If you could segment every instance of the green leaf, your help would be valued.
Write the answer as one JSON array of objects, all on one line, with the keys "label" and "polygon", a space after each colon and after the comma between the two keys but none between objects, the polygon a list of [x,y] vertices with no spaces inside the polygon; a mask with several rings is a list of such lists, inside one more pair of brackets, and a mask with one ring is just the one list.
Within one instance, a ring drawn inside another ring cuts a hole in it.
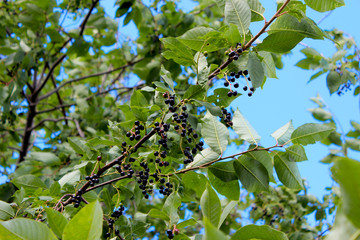
[{"label": "green leaf", "polygon": [[262,5],[259,0],[247,0],[248,3],[251,10],[251,22],[260,21],[264,20],[263,16],[262,16],[265,11],[265,9]]},{"label": "green leaf", "polygon": [[50,227],[55,234],[56,234],[60,239],[62,235],[65,227],[67,225],[68,221],[61,213],[51,208],[45,208],[45,209],[47,216],[47,221]]},{"label": "green leaf", "polygon": [[269,32],[268,32],[270,35],[279,32],[291,32],[299,34],[305,36],[303,37],[307,37],[315,39],[323,39],[323,35],[324,35],[320,29],[317,29],[317,27],[310,19],[306,18],[302,18],[300,22],[299,22],[297,18],[289,14],[286,14],[281,16],[272,24],[271,24]]},{"label": "green leaf", "polygon": [[337,91],[342,83],[340,74],[338,72],[334,71],[330,71],[328,75],[327,76],[326,80],[327,86],[330,92],[330,94],[332,94]]},{"label": "green leaf", "polygon": [[15,178],[11,181],[15,186],[19,188],[23,187],[26,190],[34,190],[40,188],[44,188],[48,187],[41,181],[41,179],[33,175],[25,175]]},{"label": "green leaf", "polygon": [[143,107],[148,106],[148,102],[145,97],[141,92],[141,90],[137,90],[133,92],[130,99],[130,105],[132,108],[135,107]]},{"label": "green leaf", "polygon": [[289,161],[296,162],[306,161],[307,159],[307,158],[304,147],[300,145],[296,144],[295,144],[291,146],[287,148],[286,147],[286,152],[288,155],[288,157]]},{"label": "green leaf", "polygon": [[229,132],[225,125],[224,125],[218,121],[216,117],[207,112],[207,113],[203,119],[203,123],[201,125],[201,134],[204,139],[204,141],[208,144],[210,148],[216,152],[216,153],[221,154],[224,152],[228,144]]},{"label": "green leaf", "polygon": [[[255,160],[261,163],[266,169],[268,173],[269,177],[269,178],[271,181],[275,181],[274,177],[273,176],[273,163],[272,159],[270,155],[267,151],[255,151],[247,153],[244,155]],[[253,146],[253,145],[249,147],[250,150]]]},{"label": "green leaf", "polygon": [[51,166],[56,165],[60,163],[60,159],[53,153],[49,152],[31,152],[26,158],[26,160],[32,160],[41,162],[48,166]]},{"label": "green leaf", "polygon": [[206,88],[204,86],[196,85],[190,85],[190,86],[185,93],[183,97],[185,99],[204,99],[204,98],[206,95]]},{"label": "green leaf", "polygon": [[75,171],[70,172],[66,174],[58,181],[61,187],[63,187],[65,184],[74,185],[79,181],[80,181],[80,176],[81,174],[79,170],[75,170]]},{"label": "green leaf", "polygon": [[74,150],[77,153],[82,155],[86,155],[89,158],[93,157],[92,156],[91,151],[89,147],[85,145],[86,143],[85,141],[77,137],[70,137],[69,136],[68,141],[70,145]]},{"label": "green leaf", "polygon": [[170,50],[163,53],[163,56],[168,59],[172,59],[176,62],[182,65],[187,66],[193,65],[193,56],[190,50],[190,49],[177,39],[175,38],[170,37],[168,38],[163,38],[159,39],[164,43],[165,48],[170,49]]},{"label": "green leaf", "polygon": [[10,219],[10,218],[15,216],[15,213],[13,209],[10,204],[9,204],[5,202],[0,200],[0,220],[6,220]]},{"label": "green leaf", "polygon": [[273,58],[271,55],[271,53],[263,51],[261,51],[257,53],[259,54],[259,55],[262,59],[262,63],[265,71],[265,75],[269,78],[277,78],[276,71],[275,63]]},{"label": "green leaf", "polygon": [[154,209],[151,209],[147,215],[150,217],[157,218],[161,219],[165,221],[170,221],[170,219],[168,215],[162,211],[158,209],[152,208]]},{"label": "green leaf", "polygon": [[221,204],[217,194],[216,193],[211,186],[208,185],[206,189],[202,195],[200,201],[200,205],[203,216],[207,218],[214,226],[217,226],[219,222],[221,213]]},{"label": "green leaf", "polygon": [[234,114],[233,119],[233,128],[235,132],[239,135],[239,138],[244,140],[251,144],[256,144],[260,141],[261,137],[258,134],[253,128],[247,120],[241,113],[241,112],[237,109]]},{"label": "green leaf", "polygon": [[284,185],[290,188],[295,189],[299,189],[297,190],[303,189],[303,185],[300,173],[297,166],[296,162],[293,162],[289,161],[288,154],[287,154],[283,152],[275,152],[274,161],[275,169],[279,179]]},{"label": "green leaf", "polygon": [[95,201],[87,205],[76,214],[65,227],[63,234],[63,240],[84,240],[82,239],[95,240],[100,239],[102,234],[103,224],[103,213],[99,201]]},{"label": "green leaf", "polygon": [[208,172],[208,177],[211,184],[218,193],[226,197],[227,199],[232,200],[239,200],[240,192],[239,182],[237,178],[235,181],[225,182],[221,180],[215,176],[209,171]]},{"label": "green leaf", "polygon": [[241,42],[241,36],[239,32],[239,30],[237,26],[231,23],[230,22],[229,27],[224,33],[224,36],[231,45],[234,46],[238,43]]},{"label": "green leaf", "polygon": [[[337,208],[335,220],[332,228],[330,232],[326,237],[326,240],[350,239],[359,240],[358,235],[359,237],[359,228],[355,227],[353,224],[345,214],[341,206]],[[356,238],[353,237],[356,236]]]},{"label": "green leaf", "polygon": [[358,151],[360,151],[360,140],[358,139],[349,139],[347,140],[346,141],[346,146],[347,146],[353,150]]},{"label": "green leaf", "polygon": [[307,110],[310,112],[311,112],[314,118],[320,121],[324,121],[332,119],[332,114],[328,111],[327,111],[322,108],[312,108]]},{"label": "green leaf", "polygon": [[194,161],[185,168],[197,167],[215,160],[218,159],[218,158],[220,154],[216,152],[214,152],[211,148],[207,148],[203,150],[194,157]]},{"label": "green leaf", "polygon": [[291,140],[294,144],[298,144],[305,145],[312,144],[316,142],[321,140],[327,136],[333,131],[335,130],[334,128],[327,125],[311,123],[309,123],[303,125],[299,127],[293,132],[291,136]]},{"label": "green leaf", "polygon": [[[171,77],[171,73],[165,69],[163,65],[161,65],[161,69],[160,74],[163,79],[168,85],[171,89],[174,89],[174,83]],[[146,99],[145,100],[147,103]]]},{"label": "green leaf", "polygon": [[269,226],[263,225],[264,226],[255,225],[251,224],[253,225],[248,225],[240,228],[232,237],[231,240],[239,240],[237,239],[246,240],[250,240],[254,239],[261,240],[288,240],[288,239],[285,233],[279,231],[274,229]]},{"label": "green leaf", "polygon": [[176,224],[179,220],[178,209],[180,207],[181,203],[181,198],[177,192],[172,192],[167,198],[163,206],[163,207],[162,211],[169,216],[170,220],[170,225]]},{"label": "green leaf", "polygon": [[[208,180],[205,176],[204,174],[200,174],[192,171],[193,172],[188,172],[182,176],[182,181],[185,187],[186,188],[194,190],[199,198],[200,198],[205,190],[207,185],[208,185]],[[196,182],[196,184],[193,183]]]},{"label": "green leaf", "polygon": [[212,224],[210,220],[208,220],[205,216],[204,221],[205,231],[205,235],[203,239],[204,240],[227,240],[228,238],[223,232],[219,230]]},{"label": "green leaf", "polygon": [[303,35],[295,32],[288,32],[284,31],[282,32],[278,32],[271,34],[264,39],[262,43],[255,48],[259,51],[267,51],[277,53],[285,53],[291,50],[295,47],[296,47],[298,43],[302,41],[304,37]]},{"label": "green leaf", "polygon": [[177,38],[180,42],[184,44],[188,47],[199,52],[203,52],[206,51],[210,52],[219,50],[219,48],[212,46],[210,49],[210,43],[208,42],[209,38],[207,35],[210,32],[215,32],[215,30],[211,28],[205,27],[196,27],[191,29],[186,32],[181,36]]},{"label": "green leaf", "polygon": [[195,64],[196,62],[197,78],[197,84],[203,86],[207,85],[209,72],[210,72],[210,68],[208,66],[207,60],[205,56],[200,52],[199,52],[195,54],[194,59]]},{"label": "green leaf", "polygon": [[184,228],[188,226],[195,225],[197,222],[195,219],[191,218],[190,219],[183,221],[176,225],[177,228],[180,229]]},{"label": "green leaf", "polygon": [[0,239],[9,240],[20,240],[24,239],[29,240],[37,240],[41,239],[52,240],[57,240],[57,239],[53,232],[43,223],[31,219],[17,218],[8,221],[0,222]]},{"label": "green leaf", "polygon": [[225,21],[229,24],[231,23],[237,26],[242,36],[245,36],[248,31],[250,25],[251,19],[251,11],[249,6],[246,0],[226,0],[225,5]]},{"label": "green leaf", "polygon": [[234,161],[234,168],[238,177],[243,185],[247,191],[251,192],[268,191],[269,189],[269,176],[267,171],[265,167],[259,162],[253,159],[246,156],[241,156],[238,160]]},{"label": "green leaf", "polygon": [[289,122],[277,130],[273,133],[272,132],[271,136],[276,139],[277,143],[281,145],[287,143],[291,138],[291,134],[293,133],[294,129],[292,122],[292,120],[289,121]]},{"label": "green leaf", "polygon": [[230,201],[225,207],[222,211],[220,218],[219,225],[218,223],[218,227],[219,229],[229,214],[234,208],[234,207],[238,205],[239,201]]},{"label": "green leaf", "polygon": [[305,3],[311,8],[319,12],[324,12],[329,11],[342,6],[345,6],[344,0],[305,0]]},{"label": "green leaf", "polygon": [[229,182],[234,180],[238,180],[238,178],[235,171],[233,166],[233,162],[234,160],[231,161],[215,163],[209,167],[209,171],[213,174],[218,178],[225,182]]},{"label": "green leaf", "polygon": [[247,68],[251,77],[252,86],[255,88],[262,86],[264,80],[265,72],[262,64],[260,60],[257,55],[254,52],[250,52],[248,62]]},{"label": "green leaf", "polygon": [[334,180],[339,183],[340,187],[341,194],[342,200],[342,208],[343,212],[354,225],[358,228],[360,228],[360,204],[359,200],[360,192],[360,181],[359,177],[360,171],[360,162],[355,160],[343,157],[336,160],[334,165],[331,169],[333,176]]},{"label": "green leaf", "polygon": [[212,114],[210,115],[217,116],[222,116],[222,111],[220,107],[219,106],[215,106],[208,102],[196,100],[194,101],[200,104],[200,106],[205,106],[207,110]]},{"label": "green leaf", "polygon": [[228,107],[231,103],[234,100],[242,94],[238,94],[237,96],[228,97],[227,94],[229,91],[228,89],[224,88],[218,88],[214,90],[214,94],[208,97],[207,99],[208,101],[213,103],[217,106],[221,106]]}]

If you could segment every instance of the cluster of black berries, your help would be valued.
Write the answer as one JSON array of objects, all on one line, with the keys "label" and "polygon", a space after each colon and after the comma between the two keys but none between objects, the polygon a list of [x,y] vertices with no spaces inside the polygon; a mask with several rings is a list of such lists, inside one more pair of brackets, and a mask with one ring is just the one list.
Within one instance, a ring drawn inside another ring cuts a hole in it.
[{"label": "cluster of black berries", "polygon": [[[231,89],[232,85],[234,88],[238,88],[239,87],[239,83],[236,82],[236,79],[240,79],[238,78],[243,77],[248,81],[251,81],[251,79],[252,78],[248,77],[248,70],[244,70],[244,71],[241,70],[237,72],[238,73],[232,72],[230,74],[230,78],[229,80],[225,79],[224,86],[226,87],[230,86],[230,90],[227,94],[228,97],[235,96],[239,93],[238,92]],[[255,88],[251,87],[249,89],[248,96],[252,96],[254,89]],[[247,91],[249,87],[245,86],[243,88],[244,91]]]},{"label": "cluster of black berries", "polygon": [[90,186],[93,186],[97,183],[99,183],[99,178],[97,174],[94,174],[90,176],[86,176],[85,179],[85,180],[89,181]]},{"label": "cluster of black berries", "polygon": [[233,126],[233,123],[231,117],[231,113],[230,113],[225,109],[223,109],[222,112],[222,116],[219,117],[224,121],[224,123],[228,126]]},{"label": "cluster of black berries", "polygon": [[171,229],[167,229],[169,230],[166,230],[167,237],[170,239],[173,239],[174,237],[173,231]]},{"label": "cluster of black berries", "polygon": [[149,194],[152,194],[153,190],[152,191],[152,186],[147,186],[148,182],[151,183],[153,183],[153,179],[151,179],[149,180],[150,173],[149,175],[150,169],[148,168],[148,164],[144,162],[141,162],[140,165],[143,169],[138,172],[137,179],[138,184],[139,182],[139,187],[142,191],[142,193],[145,199],[147,199],[149,198]]},{"label": "cluster of black berries", "polygon": [[[166,182],[165,178],[161,178],[159,181],[160,185],[159,186],[159,193],[165,196],[168,196],[172,193],[173,189],[172,191],[173,186],[170,182]],[[165,184],[165,185],[162,184],[166,183]]]},{"label": "cluster of black berries", "polygon": [[75,203],[74,204],[74,207],[77,208],[79,207],[82,200],[82,196],[81,196],[82,194],[80,190],[79,190],[76,195],[72,195],[71,198],[71,202]]},{"label": "cluster of black berries", "polygon": [[[122,215],[123,215],[124,210],[125,210],[124,206],[120,205],[111,215],[112,218],[107,219],[110,232],[112,229],[113,231],[115,221]],[[112,235],[110,234],[112,233],[108,232],[106,234],[105,232],[105,237],[108,238]],[[119,230],[117,228],[115,231],[115,235],[117,235],[119,234]]]},{"label": "cluster of black berries", "polygon": [[241,53],[242,55],[243,51],[243,50],[241,46],[242,46],[241,43],[237,43],[236,48],[236,50],[235,51],[231,51],[228,56],[230,57],[228,58],[231,58],[236,61],[237,59],[238,61],[238,59]]},{"label": "cluster of black berries", "polygon": [[171,112],[176,112],[178,108],[174,105],[176,105],[175,99],[175,95],[170,95],[169,93],[164,93],[163,96],[165,99],[166,97],[165,104],[167,104],[169,108],[170,113]]},{"label": "cluster of black berries", "polygon": [[[143,125],[141,125],[139,121],[135,121],[135,127],[128,132],[127,131],[126,135],[130,140],[131,141],[136,140],[140,140],[141,138],[141,131],[145,129]],[[124,148],[126,145],[126,142],[123,142],[124,145],[125,143],[125,146],[123,145]]]},{"label": "cluster of black berries", "polygon": [[340,86],[338,91],[337,92],[337,93],[340,97],[343,93],[344,95],[344,92],[351,91],[351,88],[352,84],[349,80],[347,83],[343,84]]}]

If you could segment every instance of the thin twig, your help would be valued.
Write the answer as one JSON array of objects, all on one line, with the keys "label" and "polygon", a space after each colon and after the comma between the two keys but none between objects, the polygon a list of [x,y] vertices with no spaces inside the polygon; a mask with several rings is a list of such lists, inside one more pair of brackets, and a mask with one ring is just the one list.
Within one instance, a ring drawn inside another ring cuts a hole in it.
[{"label": "thin twig", "polygon": [[57,122],[65,120],[74,120],[73,118],[69,117],[60,117],[62,118],[55,119],[49,118],[41,120],[40,122],[29,129],[31,131],[37,128],[43,124],[48,121],[53,122]]},{"label": "thin twig", "polygon": [[142,58],[136,61],[132,62],[117,68],[103,72],[92,74],[85,76],[69,80],[61,84],[55,89],[49,92],[44,95],[39,97],[39,101],[40,101],[50,96],[60,90],[60,89],[68,84],[75,82],[77,82],[85,79],[99,76],[111,73],[133,65],[143,60],[145,58]]},{"label": "thin twig", "polygon": [[83,138],[85,137],[85,135],[83,131],[82,131],[79,123],[78,120],[74,119],[72,120],[74,121],[78,132],[80,137]]},{"label": "thin twig", "polygon": [[217,159],[206,163],[198,166],[194,167],[187,168],[173,173],[161,175],[159,176],[170,176],[178,174],[180,174],[195,170],[207,167],[219,161],[237,157],[238,156],[251,152],[258,151],[268,151],[273,148],[280,148],[284,146],[285,145],[276,145],[266,148],[260,148],[256,147],[252,149],[247,150],[230,156],[225,157],[221,157]]},{"label": "thin twig", "polygon": [[[61,105],[63,105],[63,101],[59,93],[60,92],[56,92],[57,97],[60,104]],[[53,85],[56,89],[57,85],[56,87],[56,82],[54,78],[53,74],[51,74],[51,80],[53,84]],[[66,117],[66,112],[65,107],[62,107],[61,110],[63,114],[64,117]],[[68,125],[68,120],[65,120],[65,124]]]},{"label": "thin twig", "polygon": [[332,14],[333,10],[330,11],[317,22],[317,25],[319,25],[328,17]]}]

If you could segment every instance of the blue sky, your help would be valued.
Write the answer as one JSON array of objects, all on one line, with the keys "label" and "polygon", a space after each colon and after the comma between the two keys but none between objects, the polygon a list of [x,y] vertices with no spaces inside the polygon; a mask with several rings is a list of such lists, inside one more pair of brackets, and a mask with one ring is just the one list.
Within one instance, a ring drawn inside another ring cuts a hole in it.
[{"label": "blue sky", "polygon": [[[335,94],[330,97],[326,84],[325,75],[308,84],[308,81],[315,72],[303,70],[294,66],[298,61],[305,57],[299,52],[303,47],[299,46],[294,49],[292,54],[283,58],[284,66],[284,70],[278,71],[278,79],[268,79],[263,90],[257,91],[251,99],[245,95],[241,96],[231,105],[232,109],[238,107],[253,126],[262,137],[261,143],[264,147],[274,145],[274,139],[269,135],[292,119],[295,128],[305,123],[317,122],[306,109],[317,107],[308,99],[315,97],[319,94],[325,101],[341,124],[346,133],[351,127],[350,120],[354,120],[359,121],[359,97],[354,97],[351,92],[340,97]],[[301,172],[302,177],[306,179],[310,188],[308,192],[320,197],[326,192],[324,188],[334,184],[330,176],[329,166],[318,162],[329,153],[328,147],[320,144],[306,146],[309,161],[299,163],[299,167]],[[332,12],[320,25],[323,29],[330,30],[334,28],[340,29],[354,36],[357,41],[360,39],[360,34],[355,17],[360,9],[360,1],[345,1],[347,5]],[[333,44],[328,40],[323,41],[308,39],[302,41],[330,58],[335,51]],[[121,27],[120,32],[123,37],[128,36],[133,39],[137,37],[137,33],[134,25],[131,21],[126,27]],[[266,10],[265,15],[267,19],[271,18],[276,9],[276,1],[271,1],[267,0],[262,2]],[[193,1],[186,0],[178,2],[178,6],[186,12],[190,11],[198,4]],[[105,9],[109,16],[114,16],[116,10],[112,7],[115,1],[102,1],[101,4]],[[308,8],[308,15],[316,22],[323,18],[327,13],[318,13]],[[250,27],[251,31],[255,33],[261,28],[263,23],[253,23]],[[226,154],[232,154],[237,152],[236,147],[230,147]],[[356,159],[360,159],[360,155],[351,151],[350,156]]]}]

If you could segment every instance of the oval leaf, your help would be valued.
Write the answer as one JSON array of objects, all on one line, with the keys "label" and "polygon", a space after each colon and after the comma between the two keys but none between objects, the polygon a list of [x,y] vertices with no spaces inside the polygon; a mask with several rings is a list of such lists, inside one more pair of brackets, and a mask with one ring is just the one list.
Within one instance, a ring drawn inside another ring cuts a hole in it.
[{"label": "oval leaf", "polygon": [[47,221],[50,227],[59,238],[61,238],[62,235],[65,227],[68,222],[68,221],[62,214],[55,210],[51,208],[46,208],[45,210],[47,214]]},{"label": "oval leaf", "polygon": [[360,228],[360,204],[359,200],[360,192],[360,181],[359,177],[360,173],[360,162],[358,161],[347,158],[340,158],[336,160],[334,165],[331,169],[334,179],[339,183],[342,199],[342,207],[343,212],[348,218],[356,227]]},{"label": "oval leaf", "polygon": [[269,176],[267,171],[265,167],[259,162],[246,156],[241,156],[238,160],[234,161],[234,168],[239,179],[246,189],[251,192],[268,191],[269,185]]},{"label": "oval leaf", "polygon": [[329,11],[334,9],[345,5],[344,0],[305,0],[305,3],[311,8],[319,12],[324,12]]},{"label": "oval leaf", "polygon": [[207,112],[207,113],[203,119],[204,124],[203,122],[201,125],[202,126],[201,131],[202,136],[211,149],[220,154],[224,152],[228,144],[229,132],[225,125],[219,122],[216,117]]},{"label": "oval leaf", "polygon": [[253,128],[248,121],[244,117],[238,109],[237,109],[234,114],[233,119],[233,128],[235,132],[240,136],[238,137],[246,141],[251,144],[256,144],[260,141],[261,137],[258,134]]},{"label": "oval leaf", "polygon": [[328,136],[331,132],[335,130],[334,128],[327,125],[311,123],[309,123],[303,125],[299,127],[292,133],[291,137],[291,141],[295,144],[297,144],[306,145],[316,143],[314,142],[319,141]]},{"label": "oval leaf", "polygon": [[0,222],[0,239],[15,240],[19,240],[23,239],[30,240],[37,240],[41,239],[52,240],[57,240],[57,239],[53,232],[43,223],[31,219],[17,218],[4,222]]},{"label": "oval leaf", "polygon": [[215,152],[210,148],[208,148],[203,150],[194,157],[194,161],[185,168],[197,167],[215,160],[218,159],[218,158],[220,154],[219,154]]},{"label": "oval leaf", "polygon": [[286,143],[287,142],[291,139],[291,134],[293,133],[294,129],[291,119],[289,122],[277,130],[273,133],[272,132],[271,136],[276,139],[277,143],[281,145]]},{"label": "oval leaf", "polygon": [[286,240],[288,239],[285,233],[276,230],[268,226],[248,225],[241,228],[232,236],[231,240],[239,240],[237,239],[246,240],[256,239],[261,240]]},{"label": "oval leaf", "polygon": [[289,160],[293,162],[297,162],[306,161],[307,159],[307,158],[304,147],[300,145],[294,144],[296,145],[291,146],[287,148],[286,147],[286,152],[288,155]]},{"label": "oval leaf", "polygon": [[274,158],[275,169],[279,179],[284,185],[290,188],[295,189],[303,189],[303,185],[300,173],[297,166],[295,162],[290,162],[286,153],[282,152],[276,152]]},{"label": "oval leaf", "polygon": [[208,185],[206,189],[202,195],[200,201],[200,205],[203,216],[207,218],[210,222],[212,225],[217,226],[219,222],[221,213],[221,204],[217,194],[216,193],[213,189],[213,188]]},{"label": "oval leaf", "polygon": [[14,217],[15,213],[13,209],[10,204],[7,203],[3,201],[0,201],[0,220],[7,220],[11,218],[12,217]]},{"label": "oval leaf", "polygon": [[226,0],[225,5],[225,20],[227,23],[231,23],[237,26],[240,32],[244,37],[248,31],[249,25],[250,27],[251,17],[251,10],[246,0]]},{"label": "oval leaf", "polygon": [[76,214],[73,218],[65,227],[63,235],[63,240],[81,240],[85,239],[92,240],[96,240],[100,238],[102,234],[103,222],[102,224],[103,218],[103,214],[102,209],[98,201],[95,201],[87,205]]},{"label": "oval leaf", "polygon": [[250,52],[248,61],[248,65],[247,67],[249,71],[249,73],[251,77],[252,86],[255,88],[262,86],[264,80],[265,72],[262,64],[260,60],[257,55],[253,52]]}]

